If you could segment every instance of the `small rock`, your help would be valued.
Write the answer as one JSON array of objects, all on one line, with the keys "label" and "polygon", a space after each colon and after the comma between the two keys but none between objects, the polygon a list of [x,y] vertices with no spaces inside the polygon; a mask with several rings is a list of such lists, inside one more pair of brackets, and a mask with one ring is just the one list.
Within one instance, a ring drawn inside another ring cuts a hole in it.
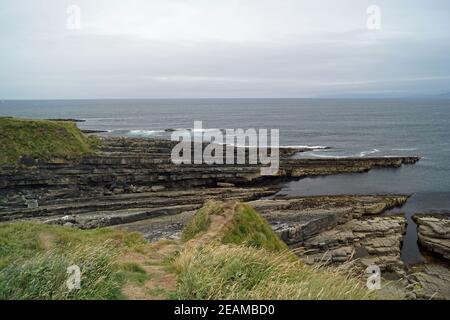
[{"label": "small rock", "polygon": [[124,193],[124,189],[120,188],[115,188],[114,190],[113,188],[113,193],[116,194],[120,194]]},{"label": "small rock", "polygon": [[38,202],[36,199],[31,199],[33,200],[26,200],[26,204],[28,209],[32,209],[37,208],[39,207]]},{"label": "small rock", "polygon": [[152,186],[151,189],[152,192],[157,192],[162,191],[166,189],[165,186]]},{"label": "small rock", "polygon": [[236,186],[232,183],[218,182],[217,183],[217,187],[229,188],[234,187]]}]

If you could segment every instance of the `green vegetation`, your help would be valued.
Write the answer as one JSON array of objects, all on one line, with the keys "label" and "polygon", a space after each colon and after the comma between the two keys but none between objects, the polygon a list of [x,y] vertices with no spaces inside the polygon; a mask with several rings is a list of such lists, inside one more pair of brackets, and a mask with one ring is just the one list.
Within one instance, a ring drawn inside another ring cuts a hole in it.
[{"label": "green vegetation", "polygon": [[199,234],[206,232],[211,222],[210,215],[213,208],[211,203],[207,203],[204,207],[198,210],[193,217],[188,223],[184,229],[181,238],[183,242],[185,242],[192,239]]},{"label": "green vegetation", "polygon": [[368,291],[363,283],[348,271],[314,267],[304,265],[287,247],[272,230],[270,226],[260,214],[247,204],[235,203],[209,202],[194,215],[183,233],[183,237],[187,242],[184,248],[173,260],[172,264],[177,274],[177,290],[171,297],[179,299],[372,299],[376,297]]},{"label": "green vegetation", "polygon": [[[219,202],[210,201],[194,215],[185,228],[182,235],[182,241],[187,241],[206,233],[213,234],[214,238],[224,244],[236,244],[271,250],[286,250],[287,246],[272,230],[266,220],[249,205],[240,203],[230,208],[223,203]],[[211,222],[214,220],[218,221],[214,227]]]},{"label": "green vegetation", "polygon": [[11,164],[17,164],[22,156],[33,158],[48,159],[54,157],[63,157],[65,158],[76,157],[94,152],[92,148],[96,142],[95,138],[87,137],[78,129],[75,123],[71,122],[40,120],[30,120],[4,117],[0,117],[0,165]]},{"label": "green vegetation", "polygon": [[128,263],[124,263],[121,267],[122,271],[122,276],[129,281],[134,283],[141,284],[145,283],[146,281],[150,279],[150,277],[142,267],[138,264],[134,262],[126,262]]},{"label": "green vegetation", "polygon": [[248,247],[233,245],[216,245],[206,244],[197,247],[182,251],[179,257],[175,260],[174,264],[178,273],[178,285],[175,297],[179,299],[312,299],[375,299],[376,297],[367,290],[362,282],[347,272],[321,268],[315,268],[302,264],[300,260],[293,260],[290,252],[276,252]]},{"label": "green vegetation", "polygon": [[[131,252],[139,251],[146,244],[140,235],[109,229],[99,229],[86,231],[64,227],[25,222],[18,223],[4,224],[0,226],[0,299],[118,299],[123,298],[121,291],[122,286],[128,281],[144,281],[147,277],[141,268],[130,263],[120,263],[119,256]],[[68,276],[67,267],[78,264],[82,272],[81,289],[69,291],[66,284]]]},{"label": "green vegetation", "polygon": [[278,251],[287,249],[286,245],[272,230],[270,226],[264,218],[250,206],[246,204],[238,204],[235,210],[232,222],[226,229],[222,237],[222,243],[227,244],[234,244],[250,246],[258,248],[262,248],[270,250],[274,250]]},{"label": "green vegetation", "polygon": [[[151,244],[146,243],[140,235],[107,228],[84,230],[27,222],[12,223],[0,225],[0,299],[377,299],[376,294],[369,292],[362,281],[346,270],[321,267],[312,267],[302,263],[273,232],[267,222],[249,205],[236,202],[223,203],[210,201],[195,214],[183,233],[183,242],[166,240]],[[81,289],[70,291],[66,288],[67,266],[79,265],[82,271]]]}]

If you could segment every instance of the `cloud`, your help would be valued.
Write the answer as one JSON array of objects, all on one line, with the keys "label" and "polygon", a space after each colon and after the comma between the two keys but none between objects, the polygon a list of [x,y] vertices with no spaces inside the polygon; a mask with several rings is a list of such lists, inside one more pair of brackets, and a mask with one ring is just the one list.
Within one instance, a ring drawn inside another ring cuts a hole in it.
[{"label": "cloud", "polygon": [[[0,98],[109,98],[211,97],[300,97],[361,94],[430,94],[448,91],[450,70],[448,56],[450,49],[448,10],[442,11],[450,6],[444,2],[436,1],[429,5],[417,1],[381,2],[383,27],[379,32],[365,29],[366,9],[370,2],[343,0],[334,2],[324,11],[325,2],[283,1],[194,1],[169,0],[159,1],[76,1],[82,10],[82,29],[75,31],[65,29],[67,1],[16,1],[6,0],[0,4],[0,39],[2,43],[0,56]],[[433,19],[432,26],[425,18]]]}]

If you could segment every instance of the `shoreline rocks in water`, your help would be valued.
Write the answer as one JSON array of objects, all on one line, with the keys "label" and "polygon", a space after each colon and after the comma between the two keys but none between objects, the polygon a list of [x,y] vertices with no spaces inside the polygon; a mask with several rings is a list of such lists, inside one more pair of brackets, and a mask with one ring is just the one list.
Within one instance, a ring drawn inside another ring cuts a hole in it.
[{"label": "shoreline rocks in water", "polygon": [[58,118],[54,119],[44,119],[49,121],[66,122],[72,122],[79,123],[86,122],[86,120],[82,119],[65,118]]},{"label": "shoreline rocks in water", "polygon": [[69,160],[60,158],[46,161],[28,161],[17,166],[4,166],[0,168],[0,193],[6,190],[14,190],[39,188],[43,186],[47,188],[74,188],[84,187],[125,188],[132,185],[137,187],[159,185],[169,188],[187,188],[203,186],[212,186],[218,183],[230,183],[238,186],[247,185],[256,185],[268,181],[273,183],[281,181],[311,176],[355,172],[364,172],[379,167],[398,167],[404,164],[411,164],[418,161],[419,157],[365,158],[328,159],[289,159],[292,155],[300,151],[296,149],[280,149],[280,169],[277,176],[261,176],[260,165],[176,165],[171,162],[170,154],[175,142],[164,140],[157,140],[114,138],[105,138],[100,141],[96,155],[86,156],[76,160]]},{"label": "shoreline rocks in water", "polygon": [[438,257],[446,260],[450,262],[450,214],[416,214],[412,217],[418,226],[418,241],[420,246],[430,253]]}]

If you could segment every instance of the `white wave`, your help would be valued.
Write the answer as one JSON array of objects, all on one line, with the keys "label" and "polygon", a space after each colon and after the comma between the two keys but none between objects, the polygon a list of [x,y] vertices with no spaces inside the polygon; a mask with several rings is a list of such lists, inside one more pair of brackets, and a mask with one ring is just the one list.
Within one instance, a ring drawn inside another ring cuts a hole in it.
[{"label": "white wave", "polygon": [[370,151],[365,151],[361,152],[359,156],[361,157],[365,157],[366,155],[375,154],[373,153],[377,153],[381,150],[375,149],[374,149]]},{"label": "white wave", "polygon": [[[187,129],[189,131],[196,133],[194,132],[200,132],[204,133],[209,132],[216,132],[221,133],[225,130],[221,129],[217,129],[211,128],[213,129],[209,128],[210,129],[206,128],[201,128],[203,129]],[[180,129],[182,130],[186,130],[186,129]]]},{"label": "white wave", "polygon": [[419,149],[415,148],[394,148],[391,150],[396,151],[415,151]]},{"label": "white wave", "polygon": [[337,158],[339,159],[350,158],[353,156],[349,155],[341,155],[343,156],[331,155],[320,154],[312,153],[308,153],[309,156],[311,156],[319,158]]},{"label": "white wave", "polygon": [[303,149],[316,150],[320,150],[329,149],[329,147],[325,146],[317,146],[299,145],[290,145],[286,146],[281,146],[278,148],[284,149],[282,148],[288,149],[286,148],[293,149]]},{"label": "white wave", "polygon": [[135,136],[142,136],[144,137],[153,136],[159,133],[163,133],[165,131],[163,130],[130,130],[128,133],[128,135]]},{"label": "white wave", "polygon": [[268,145],[270,146],[247,145],[243,145],[232,143],[215,142],[216,144],[223,145],[227,145],[242,148],[248,147],[249,148],[269,148],[290,149],[307,149],[312,151],[316,150],[320,150],[329,149],[329,147],[323,146],[309,146],[297,145],[279,146],[273,145],[275,146]]}]

